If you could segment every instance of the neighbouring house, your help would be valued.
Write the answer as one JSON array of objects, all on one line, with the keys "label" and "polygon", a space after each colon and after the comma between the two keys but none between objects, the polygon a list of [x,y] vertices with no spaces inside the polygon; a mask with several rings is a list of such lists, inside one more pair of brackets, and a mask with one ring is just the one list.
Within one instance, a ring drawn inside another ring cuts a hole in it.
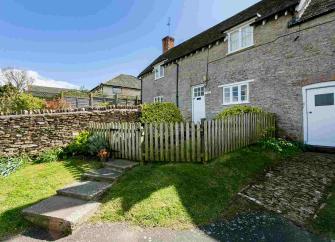
[{"label": "neighbouring house", "polygon": [[141,93],[141,84],[140,80],[133,76],[129,75],[122,74],[112,79],[100,84],[91,90],[91,93],[98,93],[106,97],[113,97],[116,93],[119,97],[120,96],[136,99],[137,97],[139,100]]},{"label": "neighbouring house", "polygon": [[28,87],[27,93],[29,93],[36,97],[38,97],[44,99],[52,99],[56,97],[61,95],[62,92],[75,91],[75,89],[60,88],[54,87],[40,86],[34,85],[32,85]]},{"label": "neighbouring house", "polygon": [[335,0],[263,0],[213,27],[186,41],[174,47],[174,39],[169,36],[163,39],[163,53],[138,75],[142,83],[142,92],[143,102],[173,102],[178,105],[186,119],[197,122],[204,118],[213,118],[219,111],[236,104],[241,104],[258,106],[277,115],[279,133],[312,145],[335,147],[335,107],[334,103],[335,83]]}]

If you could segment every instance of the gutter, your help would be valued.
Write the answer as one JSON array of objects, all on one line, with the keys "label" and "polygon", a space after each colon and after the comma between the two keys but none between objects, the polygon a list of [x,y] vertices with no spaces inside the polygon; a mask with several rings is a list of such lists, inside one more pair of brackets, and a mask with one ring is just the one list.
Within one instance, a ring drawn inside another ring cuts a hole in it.
[{"label": "gutter", "polygon": [[179,65],[176,61],[174,64],[176,65],[176,104],[179,109]]}]

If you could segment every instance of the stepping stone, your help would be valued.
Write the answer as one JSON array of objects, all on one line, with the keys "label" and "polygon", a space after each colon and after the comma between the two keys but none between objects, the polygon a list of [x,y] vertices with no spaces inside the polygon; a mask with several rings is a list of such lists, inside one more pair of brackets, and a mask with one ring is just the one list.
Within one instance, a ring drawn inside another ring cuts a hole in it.
[{"label": "stepping stone", "polygon": [[105,167],[110,167],[120,171],[123,171],[128,170],[138,165],[139,164],[138,162],[134,162],[127,160],[123,160],[117,159],[119,160],[115,160],[108,162],[106,162],[104,163]]},{"label": "stepping stone", "polygon": [[57,191],[57,194],[60,195],[86,200],[98,200],[103,193],[112,186],[112,184],[104,182],[89,181],[86,181],[82,182],[77,182],[69,186],[64,188]]},{"label": "stepping stone", "polygon": [[56,195],[40,202],[30,207],[23,210],[22,212],[25,218],[30,221],[34,224],[52,231],[65,235],[71,234],[76,228],[97,211],[100,203],[92,201],[86,201],[79,199],[67,197]]},{"label": "stepping stone", "polygon": [[117,179],[118,177],[122,175],[122,172],[109,168],[104,168],[88,172],[84,174],[84,177],[91,180],[104,181],[113,181]]}]

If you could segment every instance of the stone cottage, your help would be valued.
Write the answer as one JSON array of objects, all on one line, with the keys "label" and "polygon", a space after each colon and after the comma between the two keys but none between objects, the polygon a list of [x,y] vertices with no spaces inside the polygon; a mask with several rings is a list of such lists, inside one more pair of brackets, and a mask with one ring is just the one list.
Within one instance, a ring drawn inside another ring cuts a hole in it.
[{"label": "stone cottage", "polygon": [[126,97],[135,99],[136,97],[140,99],[141,91],[141,84],[140,80],[133,76],[124,74],[122,74],[112,79],[100,84],[91,90],[90,92],[96,93],[97,92],[106,97],[112,97],[116,94],[121,97]]},{"label": "stone cottage", "polygon": [[226,20],[192,38],[174,47],[174,39],[169,36],[163,39],[163,53],[138,75],[142,82],[142,96],[144,102],[174,102],[179,106],[185,118],[197,122],[204,118],[211,118],[220,111],[235,104],[241,104],[259,106],[266,110],[277,114],[279,131],[283,134],[312,145],[325,146],[335,146],[335,107],[334,103],[335,83],[335,0],[263,0]]}]

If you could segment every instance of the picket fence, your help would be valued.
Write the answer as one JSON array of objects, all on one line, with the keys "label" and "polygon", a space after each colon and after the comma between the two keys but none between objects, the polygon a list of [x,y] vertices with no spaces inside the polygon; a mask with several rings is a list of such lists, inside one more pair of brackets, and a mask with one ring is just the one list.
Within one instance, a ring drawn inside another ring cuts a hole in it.
[{"label": "picket fence", "polygon": [[232,116],[222,120],[207,120],[200,123],[183,122],[181,123],[153,123],[141,125],[140,123],[90,123],[89,128],[91,132],[101,134],[108,140],[112,150],[116,150],[115,157],[120,158],[142,161],[192,162],[205,162],[215,158],[225,153],[247,146],[256,142],[263,136],[275,136],[275,119],[274,115],[266,113],[247,113],[247,114]]}]

